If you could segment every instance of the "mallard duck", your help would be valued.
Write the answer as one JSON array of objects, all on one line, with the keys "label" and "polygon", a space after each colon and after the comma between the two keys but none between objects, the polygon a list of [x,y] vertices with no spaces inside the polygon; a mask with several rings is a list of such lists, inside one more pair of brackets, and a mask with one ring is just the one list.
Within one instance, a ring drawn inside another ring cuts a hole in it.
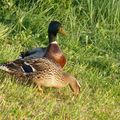
[{"label": "mallard duck", "polygon": [[12,62],[10,62],[0,65],[0,69],[5,71],[12,75],[14,75],[18,78],[26,78],[30,80],[37,85],[40,90],[41,88],[41,86],[49,87],[60,88],[64,87],[68,85],[69,85],[71,89],[75,95],[78,95],[80,91],[80,85],[76,78],[69,74],[63,72],[62,68],[60,68],[54,63],[48,59],[46,58],[41,58],[37,59],[32,59],[26,60],[18,59]]},{"label": "mallard duck", "polygon": [[[53,60],[53,62],[57,63],[63,68],[66,63],[66,59],[63,53],[59,47],[59,46],[56,40],[57,33],[62,33],[60,34],[66,35],[66,33],[63,28],[61,24],[62,23],[60,23],[57,21],[51,21],[50,25],[49,23],[48,32],[49,43],[48,47],[44,48],[35,48],[30,51],[22,52],[20,56],[20,58],[24,59],[25,58],[32,58],[30,59],[35,58],[33,59],[37,58],[46,57],[52,60]],[[49,48],[49,50],[46,49]]]}]

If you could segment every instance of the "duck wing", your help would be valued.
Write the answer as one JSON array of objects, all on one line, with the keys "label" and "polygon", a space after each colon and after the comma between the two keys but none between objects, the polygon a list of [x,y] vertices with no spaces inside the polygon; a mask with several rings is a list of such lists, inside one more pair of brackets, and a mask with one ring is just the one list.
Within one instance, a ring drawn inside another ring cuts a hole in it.
[{"label": "duck wing", "polygon": [[[24,76],[30,73],[34,73],[36,71],[33,66],[25,61],[26,60],[21,59],[17,59],[17,60],[10,62],[2,64],[0,64],[0,69],[7,72],[7,73],[18,76]],[[31,62],[32,64],[32,60],[31,58]]]},{"label": "duck wing", "polygon": [[24,58],[32,58],[30,59],[34,58],[32,59],[39,58],[40,58],[44,56],[46,51],[46,48],[35,48],[34,49],[27,51],[23,52],[22,51],[20,56],[18,57],[23,59]]},{"label": "duck wing", "polygon": [[54,67],[60,69],[56,64],[49,60],[45,58],[30,59],[29,57],[29,59],[27,58],[23,59],[18,59],[14,61],[2,64],[0,64],[0,69],[7,72],[11,74],[17,74],[15,75],[21,74],[26,75],[32,73],[36,73],[40,71],[46,70]]}]

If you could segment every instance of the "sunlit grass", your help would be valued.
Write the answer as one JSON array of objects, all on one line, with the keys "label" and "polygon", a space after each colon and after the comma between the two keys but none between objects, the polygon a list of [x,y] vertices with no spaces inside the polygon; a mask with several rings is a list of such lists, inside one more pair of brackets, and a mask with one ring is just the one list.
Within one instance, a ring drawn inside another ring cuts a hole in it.
[{"label": "sunlit grass", "polygon": [[14,79],[2,72],[0,74],[0,119],[28,119],[53,120],[51,119],[60,120],[119,120],[120,116],[120,89],[119,91],[120,85],[120,27],[120,0],[108,0],[110,1],[102,0],[101,1],[85,0],[66,1],[52,0],[47,1],[41,0],[24,0],[22,1],[12,0],[8,2],[7,0],[2,0],[0,3],[0,48],[0,63],[14,60],[19,57],[20,52],[35,47],[48,45],[47,28],[51,20],[57,20],[63,23],[63,25],[68,33],[68,37],[64,37],[59,35],[57,40],[67,59],[67,64],[63,70],[73,75],[78,79],[81,84],[81,94],[77,97],[73,97],[71,91],[68,87],[61,89],[61,93],[59,95],[57,90],[53,88],[44,88],[44,94],[40,94],[37,89],[31,85],[21,84]]}]

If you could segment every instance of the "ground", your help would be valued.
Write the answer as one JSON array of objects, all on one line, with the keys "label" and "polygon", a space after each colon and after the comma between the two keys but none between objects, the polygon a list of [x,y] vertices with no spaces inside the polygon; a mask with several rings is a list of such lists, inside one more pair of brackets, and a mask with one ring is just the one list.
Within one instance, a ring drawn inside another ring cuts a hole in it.
[{"label": "ground", "polygon": [[68,34],[67,38],[60,35],[59,34],[57,40],[59,44],[67,59],[67,63],[64,69],[64,71],[68,72],[73,75],[77,78],[81,85],[81,91],[78,97],[73,96],[71,91],[68,86],[60,90],[60,94],[57,89],[51,88],[44,88],[44,93],[42,94],[39,93],[37,88],[32,85],[21,84],[17,82],[16,78],[12,78],[4,73],[5,72],[0,71],[0,120],[17,119],[21,119],[60,120],[120,120],[120,0],[103,0],[99,1],[87,0],[64,1],[54,0],[45,1],[41,0],[26,0],[22,1],[14,0],[9,1],[7,0],[1,0],[0,5],[0,63],[11,61],[17,59],[21,51],[24,51],[32,48],[39,47],[44,47],[48,45],[48,41],[47,32],[48,26],[51,20],[56,20],[60,21],[63,25]]}]

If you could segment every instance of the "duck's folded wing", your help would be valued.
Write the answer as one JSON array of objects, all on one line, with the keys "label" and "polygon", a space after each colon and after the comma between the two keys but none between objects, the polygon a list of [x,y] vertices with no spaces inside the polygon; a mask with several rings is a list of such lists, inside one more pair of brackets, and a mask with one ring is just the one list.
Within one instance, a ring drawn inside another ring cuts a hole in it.
[{"label": "duck's folded wing", "polygon": [[29,51],[21,52],[21,56],[20,54],[19,58],[23,58],[21,59],[26,58],[40,58],[44,56],[46,51],[46,48],[35,48]]},{"label": "duck's folded wing", "polygon": [[0,69],[7,72],[12,74],[12,73],[16,74],[17,73],[21,73],[22,71],[21,67],[24,63],[24,61],[22,60],[17,60],[15,61],[2,64],[0,64]]},{"label": "duck's folded wing", "polygon": [[[34,67],[30,64],[21,59],[19,59],[15,60],[15,61],[2,64],[0,64],[0,69],[7,72],[8,73],[16,75],[22,74],[20,75],[26,75],[30,73],[34,73],[36,71]],[[31,62],[32,64],[32,59]]]}]

